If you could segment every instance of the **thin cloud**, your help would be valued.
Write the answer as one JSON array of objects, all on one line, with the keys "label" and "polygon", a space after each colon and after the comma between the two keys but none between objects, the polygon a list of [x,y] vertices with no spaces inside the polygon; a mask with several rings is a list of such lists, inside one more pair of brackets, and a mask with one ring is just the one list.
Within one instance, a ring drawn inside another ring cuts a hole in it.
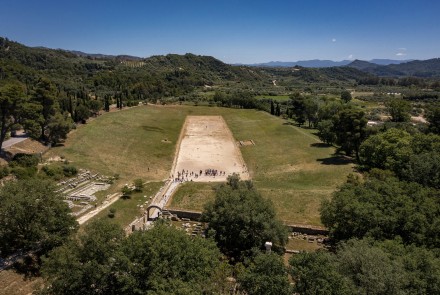
[{"label": "thin cloud", "polygon": [[396,56],[401,57],[405,56],[407,55],[406,50],[407,52],[407,48],[402,47],[397,49],[398,53],[397,51]]},{"label": "thin cloud", "polygon": [[331,42],[332,40],[332,42],[336,42],[336,38],[332,38]]},{"label": "thin cloud", "polygon": [[349,60],[353,60],[354,59],[354,55],[352,54],[351,53],[348,57]]}]

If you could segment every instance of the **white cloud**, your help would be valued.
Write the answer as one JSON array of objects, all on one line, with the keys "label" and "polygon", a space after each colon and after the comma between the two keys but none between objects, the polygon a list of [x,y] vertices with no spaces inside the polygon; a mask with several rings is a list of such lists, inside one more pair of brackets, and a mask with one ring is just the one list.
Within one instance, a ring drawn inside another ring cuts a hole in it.
[{"label": "white cloud", "polygon": [[336,38],[332,38],[331,42],[332,40],[332,42],[336,42]]},{"label": "white cloud", "polygon": [[348,57],[349,61],[350,60],[354,59],[354,55],[352,54],[351,53]]},{"label": "white cloud", "polygon": [[402,47],[397,49],[398,53],[397,51],[396,56],[401,57],[405,56],[407,55],[406,51],[407,53],[407,48]]}]

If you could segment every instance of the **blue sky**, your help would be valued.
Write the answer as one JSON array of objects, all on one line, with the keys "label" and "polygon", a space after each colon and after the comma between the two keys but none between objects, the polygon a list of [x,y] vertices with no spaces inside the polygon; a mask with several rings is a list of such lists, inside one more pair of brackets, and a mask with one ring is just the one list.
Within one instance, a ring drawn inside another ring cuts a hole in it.
[{"label": "blue sky", "polygon": [[253,63],[273,61],[293,61],[311,59],[329,59],[333,60],[386,58],[397,59],[426,59],[440,56],[440,0],[399,1],[391,0],[335,0],[331,1],[303,0],[264,1],[232,0],[217,1],[207,0],[127,0],[123,1],[83,0],[70,1],[58,0],[0,0],[0,35],[29,46],[41,46],[83,51],[88,53],[125,54],[143,57],[173,53],[183,54],[189,52],[202,55],[210,55],[228,63]]}]

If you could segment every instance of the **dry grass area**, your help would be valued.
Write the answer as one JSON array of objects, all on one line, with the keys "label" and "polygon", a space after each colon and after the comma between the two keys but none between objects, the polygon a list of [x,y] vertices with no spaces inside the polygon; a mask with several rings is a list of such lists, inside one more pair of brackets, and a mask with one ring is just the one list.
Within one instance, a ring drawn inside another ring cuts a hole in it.
[{"label": "dry grass area", "polygon": [[18,153],[38,154],[43,153],[44,153],[49,150],[49,147],[45,145],[38,141],[29,138],[16,144],[10,147],[5,149],[8,154],[14,155]]},{"label": "dry grass area", "polygon": [[33,290],[38,290],[42,283],[42,278],[26,278],[24,275],[16,273],[14,270],[5,270],[0,272],[0,295],[19,295],[32,294]]}]

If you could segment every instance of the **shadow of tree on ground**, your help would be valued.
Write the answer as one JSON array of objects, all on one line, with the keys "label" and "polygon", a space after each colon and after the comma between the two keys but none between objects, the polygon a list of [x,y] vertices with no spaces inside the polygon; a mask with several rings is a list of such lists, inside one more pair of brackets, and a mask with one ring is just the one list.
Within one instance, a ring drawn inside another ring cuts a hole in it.
[{"label": "shadow of tree on ground", "polygon": [[313,143],[309,145],[312,147],[321,148],[325,148],[332,147],[332,145],[321,142],[317,143]]},{"label": "shadow of tree on ground", "polygon": [[316,160],[322,163],[320,164],[327,165],[346,165],[355,163],[353,158],[341,155],[336,155],[326,158],[318,159]]}]

